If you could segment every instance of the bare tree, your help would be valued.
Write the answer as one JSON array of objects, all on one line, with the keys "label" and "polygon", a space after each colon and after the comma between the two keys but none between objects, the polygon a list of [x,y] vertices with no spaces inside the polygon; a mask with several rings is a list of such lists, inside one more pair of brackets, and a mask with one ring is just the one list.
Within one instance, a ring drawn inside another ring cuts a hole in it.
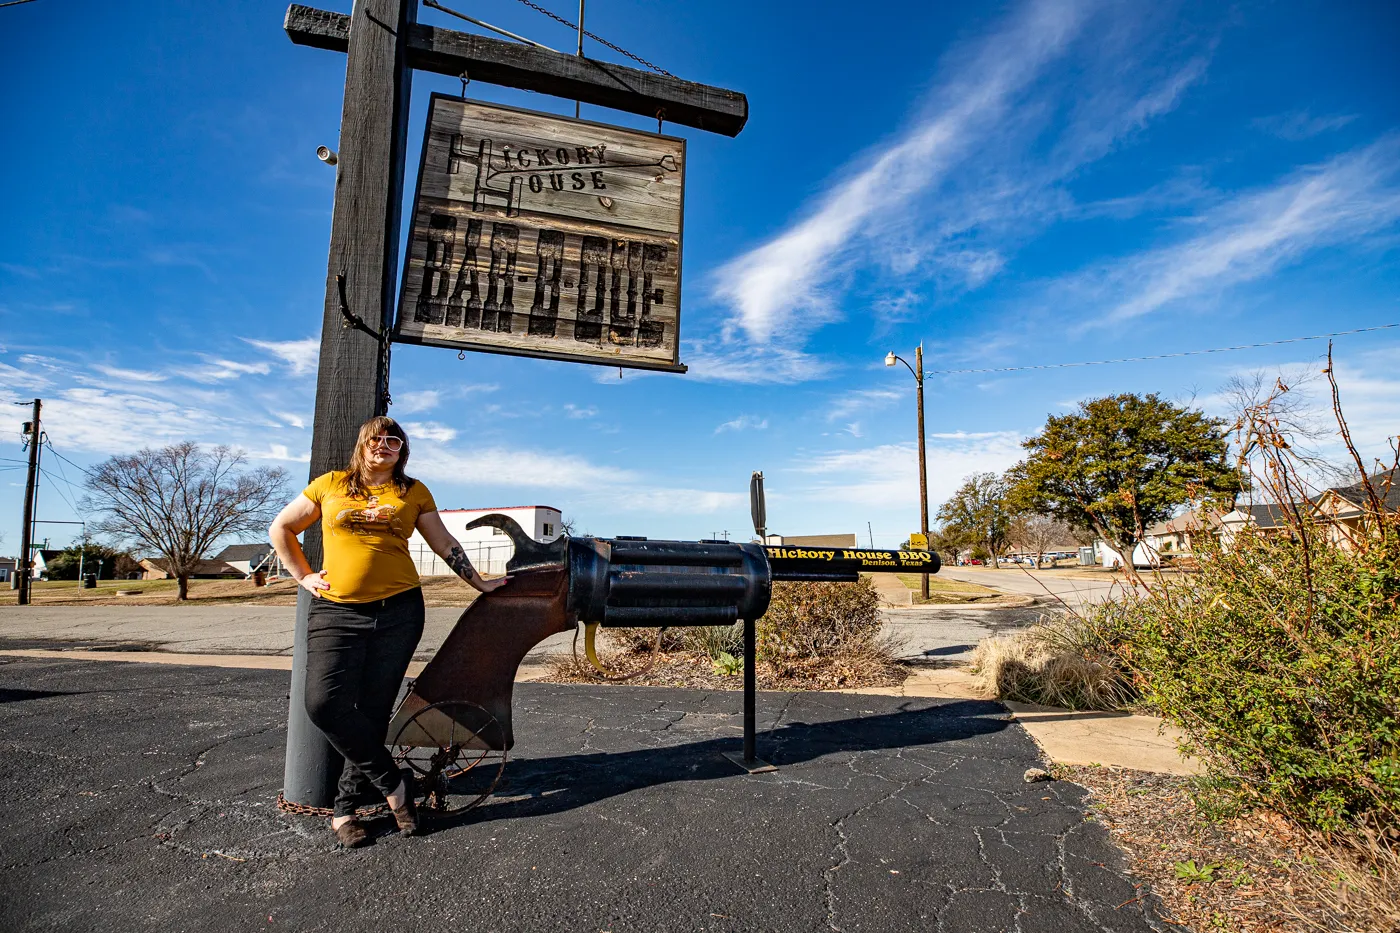
[{"label": "bare tree", "polygon": [[1043,563],[1045,555],[1053,545],[1073,540],[1073,535],[1068,525],[1057,520],[1053,516],[1037,513],[1023,513],[1014,518],[1008,538],[1022,551],[1029,551],[1037,555],[1037,565]]},{"label": "bare tree", "polygon": [[133,454],[114,456],[94,467],[88,474],[83,509],[99,516],[94,529],[162,556],[168,571],[178,582],[180,601],[188,597],[188,579],[215,544],[226,536],[265,530],[285,497],[286,471],[280,468],[246,469],[246,457],[224,445],[206,450],[190,441],[155,450],[147,448]]}]

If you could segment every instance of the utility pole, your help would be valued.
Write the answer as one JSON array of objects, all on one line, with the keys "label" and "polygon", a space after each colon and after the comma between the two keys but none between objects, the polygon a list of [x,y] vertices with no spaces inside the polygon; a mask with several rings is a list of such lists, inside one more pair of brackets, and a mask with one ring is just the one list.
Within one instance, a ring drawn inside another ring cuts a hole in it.
[{"label": "utility pole", "polygon": [[33,525],[39,465],[41,400],[36,398],[33,402],[32,420],[24,425],[24,431],[28,436],[29,458],[23,512],[21,538],[21,551],[17,564],[19,576],[17,596],[18,605],[29,605],[31,601]]},{"label": "utility pole", "polygon": [[[918,459],[920,502],[920,532],[927,541],[929,531],[928,522],[928,507],[924,415],[924,380],[922,342],[916,347],[916,366],[910,366],[908,362],[891,351],[885,356],[885,366],[892,367],[902,362],[915,378],[917,387],[918,443]],[[924,572],[921,576],[921,596],[926,602],[930,597],[929,574]]]},{"label": "utility pole", "polygon": [[[929,533],[928,502],[925,445],[924,402],[924,380],[922,342],[916,349],[917,414],[918,422],[918,459],[921,517],[920,529],[926,541]],[[921,575],[921,598],[926,601],[930,599],[930,575],[926,572]]]}]

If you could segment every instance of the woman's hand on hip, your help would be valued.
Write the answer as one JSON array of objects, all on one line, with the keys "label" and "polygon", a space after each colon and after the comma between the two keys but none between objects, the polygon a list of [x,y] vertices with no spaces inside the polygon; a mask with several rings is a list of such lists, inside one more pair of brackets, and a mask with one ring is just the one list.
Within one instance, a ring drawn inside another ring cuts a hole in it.
[{"label": "woman's hand on hip", "polygon": [[297,581],[299,586],[308,591],[316,598],[321,598],[321,591],[330,589],[330,585],[325,579],[327,571],[322,569],[321,571],[308,573],[304,575]]}]

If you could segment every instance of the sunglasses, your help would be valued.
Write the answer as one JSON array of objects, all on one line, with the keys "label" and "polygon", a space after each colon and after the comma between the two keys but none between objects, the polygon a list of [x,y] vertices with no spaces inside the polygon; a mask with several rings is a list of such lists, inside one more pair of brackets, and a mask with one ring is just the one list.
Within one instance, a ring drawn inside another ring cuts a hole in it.
[{"label": "sunglasses", "polygon": [[397,452],[403,447],[403,439],[393,436],[380,435],[371,437],[367,440],[367,444],[371,447],[382,447],[391,452]]}]

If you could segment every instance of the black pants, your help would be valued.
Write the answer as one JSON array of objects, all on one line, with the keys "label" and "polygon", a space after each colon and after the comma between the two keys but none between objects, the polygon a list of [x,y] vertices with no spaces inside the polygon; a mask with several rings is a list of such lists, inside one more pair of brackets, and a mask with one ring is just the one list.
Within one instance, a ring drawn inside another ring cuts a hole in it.
[{"label": "black pants", "polygon": [[424,626],[425,612],[421,588],[416,588],[371,603],[338,603],[323,599],[312,600],[308,618],[308,648],[305,705],[310,718],[345,760],[333,809],[336,816],[351,815],[374,790],[382,798],[397,789],[402,777],[386,747],[386,731],[393,705]]}]

